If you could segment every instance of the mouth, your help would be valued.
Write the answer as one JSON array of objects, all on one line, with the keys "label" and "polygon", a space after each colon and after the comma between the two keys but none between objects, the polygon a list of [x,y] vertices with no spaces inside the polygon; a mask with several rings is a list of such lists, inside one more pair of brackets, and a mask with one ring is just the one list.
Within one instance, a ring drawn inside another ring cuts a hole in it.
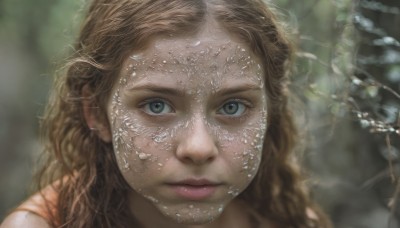
[{"label": "mouth", "polygon": [[204,200],[211,197],[215,192],[222,184],[220,183],[210,181],[206,179],[186,179],[186,180],[175,182],[169,183],[167,184],[177,196],[188,200],[197,201]]}]

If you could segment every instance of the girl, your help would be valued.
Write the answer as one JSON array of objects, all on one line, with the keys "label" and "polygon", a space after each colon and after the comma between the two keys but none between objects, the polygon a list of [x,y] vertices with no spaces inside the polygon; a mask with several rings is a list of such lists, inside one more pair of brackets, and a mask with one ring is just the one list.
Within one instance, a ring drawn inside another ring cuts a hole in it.
[{"label": "girl", "polygon": [[45,142],[46,159],[38,176],[38,193],[19,206],[4,222],[1,228],[14,227],[239,227],[329,227],[327,219],[310,200],[300,182],[299,172],[295,167],[291,153],[296,141],[296,131],[287,104],[286,73],[292,50],[272,11],[260,0],[94,0],[91,4],[75,47],[76,51],[67,66],[65,74],[57,79],[42,125]]}]

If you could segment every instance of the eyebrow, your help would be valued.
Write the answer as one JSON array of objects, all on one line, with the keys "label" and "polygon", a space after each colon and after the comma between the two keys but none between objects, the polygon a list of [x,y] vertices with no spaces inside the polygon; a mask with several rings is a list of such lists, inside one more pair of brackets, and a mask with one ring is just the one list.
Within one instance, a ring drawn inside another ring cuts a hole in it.
[{"label": "eyebrow", "polygon": [[239,93],[253,91],[261,91],[261,86],[256,84],[249,84],[245,83],[247,84],[242,84],[237,86],[227,87],[223,87],[220,89],[216,91],[215,95],[227,95]]},{"label": "eyebrow", "polygon": [[[151,83],[146,83],[146,84],[134,86],[133,87],[128,89],[128,94],[135,93],[133,92],[140,91],[144,91],[142,90],[149,91],[164,94],[175,96],[183,96],[187,94],[184,90],[174,87],[170,87],[162,85]],[[237,86],[227,87],[222,87],[213,94],[218,95],[226,95],[239,93],[251,91],[261,91],[261,86],[256,84],[252,84],[246,83],[247,84],[242,84]]]},{"label": "eyebrow", "polygon": [[185,92],[183,90],[172,87],[164,86],[160,86],[159,84],[147,83],[146,84],[134,86],[134,87],[128,89],[128,94],[134,93],[137,91],[149,91],[164,94],[175,96],[181,96],[185,95]]}]

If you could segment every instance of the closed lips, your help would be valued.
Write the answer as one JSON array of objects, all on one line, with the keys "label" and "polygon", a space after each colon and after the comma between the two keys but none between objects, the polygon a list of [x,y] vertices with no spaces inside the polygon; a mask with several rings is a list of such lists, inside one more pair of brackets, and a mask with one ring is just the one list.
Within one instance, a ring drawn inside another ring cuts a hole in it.
[{"label": "closed lips", "polygon": [[173,190],[178,197],[184,198],[190,200],[196,201],[205,199],[210,198],[221,184],[213,182],[206,180],[186,180],[180,182],[170,183],[169,185]]},{"label": "closed lips", "polygon": [[170,185],[178,185],[195,186],[193,187],[200,186],[214,186],[219,185],[221,184],[204,179],[197,180],[195,179],[189,179],[185,180],[176,182],[168,183]]}]

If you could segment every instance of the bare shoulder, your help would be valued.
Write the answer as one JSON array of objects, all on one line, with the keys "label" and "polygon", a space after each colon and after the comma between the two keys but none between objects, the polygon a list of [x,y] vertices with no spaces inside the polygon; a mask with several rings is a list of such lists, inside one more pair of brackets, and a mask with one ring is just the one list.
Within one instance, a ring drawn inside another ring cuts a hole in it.
[{"label": "bare shoulder", "polygon": [[21,227],[28,228],[50,228],[50,227],[46,221],[41,217],[31,212],[25,211],[16,211],[7,216],[3,222],[1,223],[0,228],[17,228]]}]

